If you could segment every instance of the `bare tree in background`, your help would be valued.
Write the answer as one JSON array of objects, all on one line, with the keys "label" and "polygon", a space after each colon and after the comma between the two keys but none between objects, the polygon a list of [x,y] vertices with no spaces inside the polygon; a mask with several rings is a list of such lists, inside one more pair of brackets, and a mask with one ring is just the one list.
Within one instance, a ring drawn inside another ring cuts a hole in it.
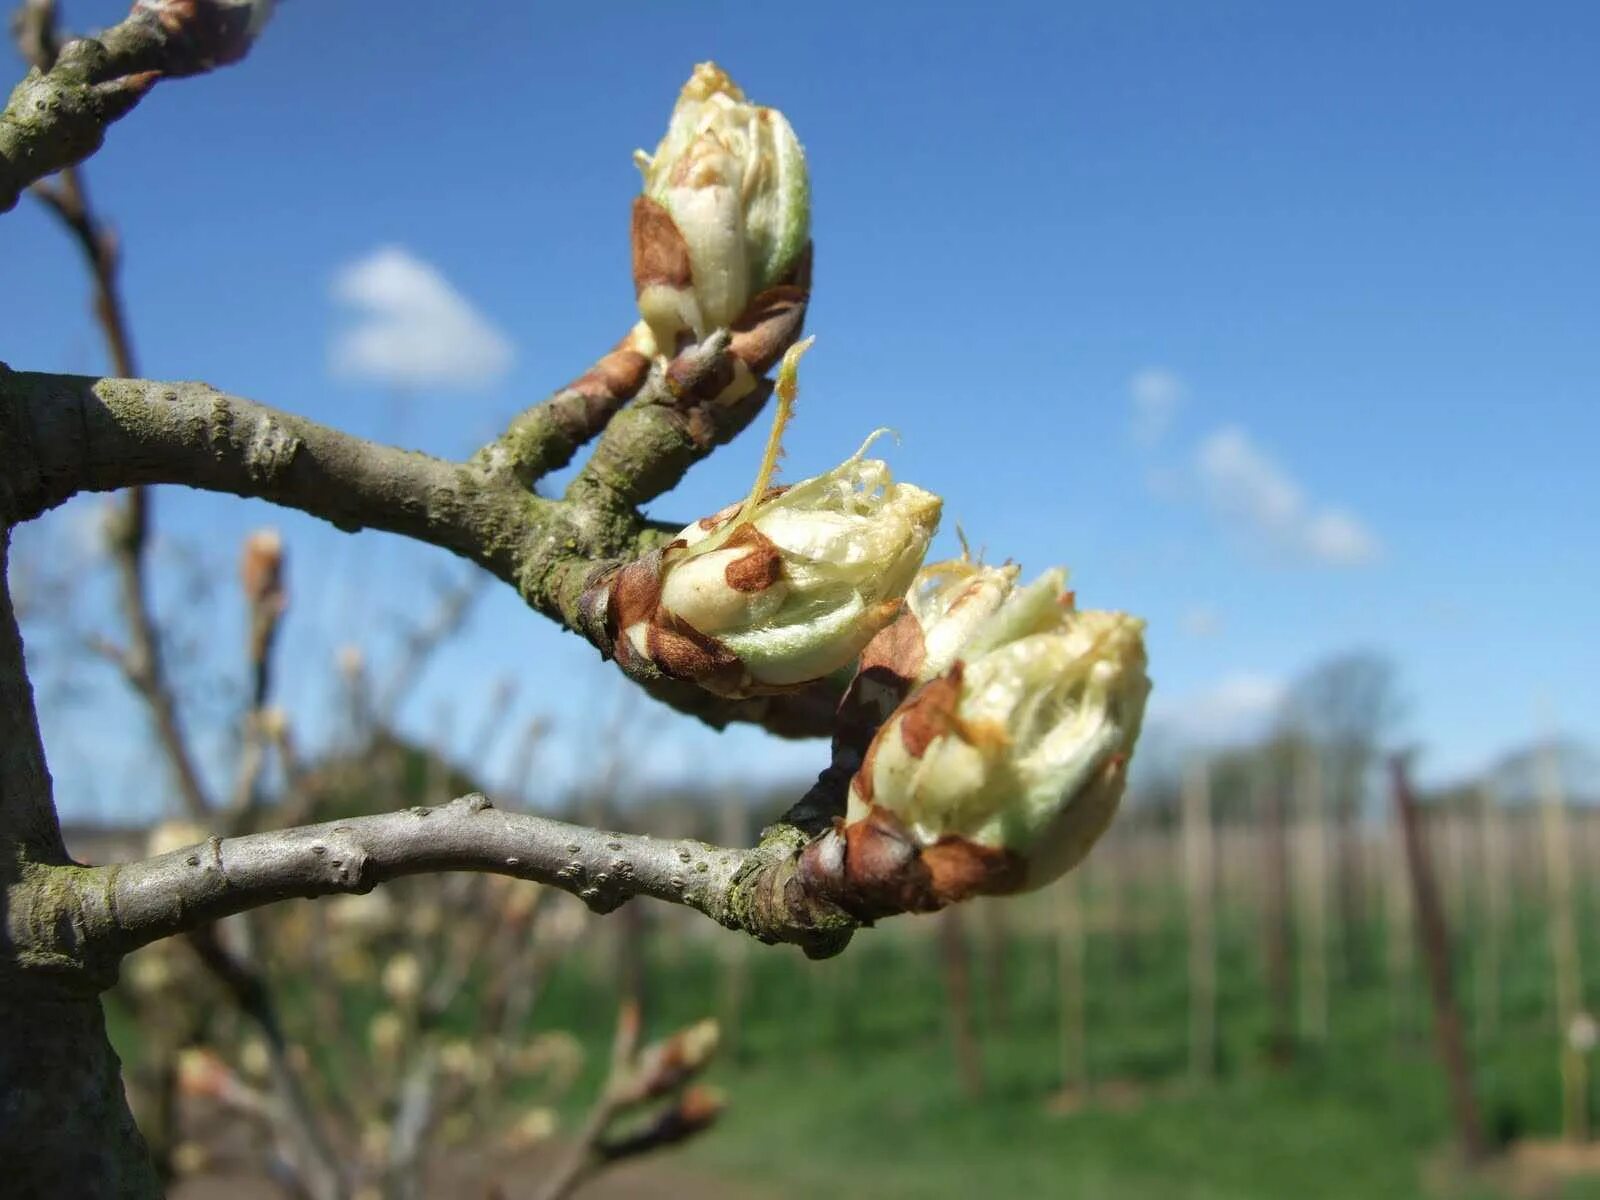
[{"label": "bare tree in background", "polygon": [[1393,662],[1372,652],[1353,652],[1331,658],[1309,670],[1291,689],[1287,719],[1315,743],[1321,751],[1323,800],[1334,831],[1335,890],[1338,909],[1342,973],[1346,982],[1356,983],[1369,977],[1372,967],[1361,932],[1367,927],[1366,888],[1361,823],[1369,783],[1385,749],[1385,738],[1391,741],[1402,710]]}]

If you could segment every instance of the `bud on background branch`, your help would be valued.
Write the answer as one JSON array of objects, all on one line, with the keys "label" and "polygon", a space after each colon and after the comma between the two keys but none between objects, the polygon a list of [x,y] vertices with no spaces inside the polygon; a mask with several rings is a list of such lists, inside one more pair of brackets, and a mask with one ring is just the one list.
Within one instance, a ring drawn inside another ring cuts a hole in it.
[{"label": "bud on background branch", "polygon": [[182,59],[184,66],[170,65],[164,70],[167,75],[198,73],[242,59],[272,15],[275,0],[136,0],[130,15],[134,18],[152,18],[174,45],[171,54]]}]

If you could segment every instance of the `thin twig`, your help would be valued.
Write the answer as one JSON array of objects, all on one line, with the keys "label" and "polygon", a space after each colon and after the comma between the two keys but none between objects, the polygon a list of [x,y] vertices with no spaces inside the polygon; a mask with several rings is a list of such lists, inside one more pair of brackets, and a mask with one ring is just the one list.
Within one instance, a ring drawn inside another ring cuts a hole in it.
[{"label": "thin twig", "polygon": [[490,576],[478,571],[472,572],[444,591],[432,616],[407,634],[401,656],[393,667],[373,709],[373,721],[380,728],[391,728],[399,710],[412,694],[425,669],[439,648],[460,632],[478,601],[486,591]]}]

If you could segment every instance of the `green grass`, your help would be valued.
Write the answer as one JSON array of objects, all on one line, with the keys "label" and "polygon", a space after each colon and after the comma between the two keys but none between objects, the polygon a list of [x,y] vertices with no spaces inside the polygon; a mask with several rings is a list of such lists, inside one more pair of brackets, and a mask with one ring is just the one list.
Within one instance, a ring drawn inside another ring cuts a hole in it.
[{"label": "green grass", "polygon": [[[1089,939],[1087,1014],[1092,1097],[1069,1116],[1051,1110],[1060,1082],[1056,952],[1049,935],[1025,930],[1042,912],[1019,906],[1005,957],[1005,1016],[993,1010],[979,920],[969,920],[977,1024],[983,1041],[986,1090],[977,1102],[963,1095],[954,1069],[937,944],[924,920],[901,919],[864,933],[840,959],[811,964],[791,950],[750,946],[738,1041],[710,1076],[730,1097],[724,1121],[685,1151],[687,1162],[775,1195],[851,1200],[1070,1197],[1074,1200],[1324,1200],[1503,1195],[1494,1182],[1449,1175],[1451,1133],[1441,1077],[1434,1064],[1427,1001],[1417,980],[1397,999],[1385,978],[1378,926],[1355,948],[1356,978],[1343,979],[1338,952],[1331,960],[1330,1031],[1326,1042],[1302,1044],[1291,1067],[1275,1071],[1264,1059],[1268,1018],[1253,914],[1225,913],[1219,936],[1219,1063],[1214,1082],[1189,1083],[1184,931],[1177,917],[1129,939],[1098,933]],[[1556,1041],[1549,997],[1549,968],[1540,913],[1520,912],[1504,955],[1500,1028],[1475,1046],[1479,1097],[1495,1137],[1555,1137],[1560,1126]],[[588,1072],[567,1106],[576,1115],[599,1082],[616,1006],[608,980],[610,939],[602,936],[557,972],[534,1012],[536,1026],[574,1031],[590,1050]],[[718,1010],[722,934],[654,942],[648,988],[651,1033],[658,1034]],[[1477,968],[1469,941],[1458,950],[1459,994],[1472,1030]],[[1600,1200],[1600,1182],[1541,1194]],[[463,1009],[448,1024],[470,1035],[471,1012]],[[116,1026],[119,1043],[134,1051],[132,1030]],[[1600,970],[1600,947],[1588,947],[1587,963]]]},{"label": "green grass", "polygon": [[[1060,1081],[1055,950],[1049,937],[1015,934],[1006,957],[1007,1019],[989,1011],[982,962],[974,962],[974,989],[984,1046],[987,1091],[979,1102],[962,1095],[952,1061],[936,943],[893,928],[863,934],[842,958],[816,965],[784,951],[753,949],[738,1053],[720,1065],[713,1079],[730,1094],[725,1122],[686,1153],[695,1163],[801,1198],[1071,1197],[1080,1200],[1243,1200],[1502,1195],[1490,1182],[1464,1182],[1449,1170],[1451,1133],[1441,1077],[1434,1064],[1426,998],[1417,987],[1403,997],[1404,1028],[1397,1026],[1395,1000],[1383,979],[1377,936],[1360,951],[1371,967],[1363,983],[1334,985],[1328,1041],[1302,1046],[1291,1068],[1274,1071],[1262,1052],[1269,1026],[1251,918],[1242,914],[1224,925],[1220,954],[1219,1069],[1215,1082],[1196,1087],[1187,1080],[1187,997],[1182,929],[1148,930],[1131,959],[1107,937],[1090,940],[1088,1013],[1090,1072],[1099,1096],[1068,1116],[1050,1111]],[[1552,1137],[1559,1132],[1559,1093],[1543,943],[1534,913],[1508,956],[1500,1033],[1477,1048],[1479,1094],[1494,1135]],[[654,1024],[663,1029],[707,1012],[720,969],[710,952],[691,949],[654,964],[650,985]],[[557,980],[540,1008],[544,1021],[572,1026],[599,1049],[611,1011],[576,967]],[[1474,963],[1464,954],[1459,964],[1463,1000],[1471,997]],[[1570,1184],[1560,1196],[1600,1198],[1600,1183]]]}]

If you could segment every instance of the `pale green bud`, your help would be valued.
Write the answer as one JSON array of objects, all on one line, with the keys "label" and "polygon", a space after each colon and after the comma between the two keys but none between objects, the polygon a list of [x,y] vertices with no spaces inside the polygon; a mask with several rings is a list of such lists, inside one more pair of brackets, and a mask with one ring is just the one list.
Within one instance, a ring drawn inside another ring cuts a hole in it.
[{"label": "pale green bud", "polygon": [[809,184],[804,154],[787,120],[777,110],[749,103],[740,88],[714,63],[701,63],[682,90],[665,135],[653,156],[637,150],[635,157],[643,176],[643,194],[634,214],[634,276],[641,314],[650,326],[659,352],[671,356],[682,332],[691,332],[697,341],[716,329],[731,327],[762,290],[791,280],[809,240]]},{"label": "pale green bud", "polygon": [[868,642],[896,616],[937,526],[942,501],[930,492],[893,479],[886,462],[864,457],[872,441],[834,470],[721,511],[686,528],[656,559],[628,564],[608,585],[609,620],[615,625],[614,652],[625,669],[643,660],[668,676],[689,679],[719,694],[737,696],[791,689],[824,677],[854,661]]},{"label": "pale green bud", "polygon": [[953,666],[915,692],[879,730],[850,788],[848,827],[890,824],[922,849],[922,859],[932,873],[931,894],[942,902],[980,891],[1014,891],[1043,885],[1077,864],[1107,827],[1121,799],[1129,757],[1137,738],[1149,689],[1140,620],[1118,612],[1077,612],[1057,570],[1013,594],[971,633]]}]

